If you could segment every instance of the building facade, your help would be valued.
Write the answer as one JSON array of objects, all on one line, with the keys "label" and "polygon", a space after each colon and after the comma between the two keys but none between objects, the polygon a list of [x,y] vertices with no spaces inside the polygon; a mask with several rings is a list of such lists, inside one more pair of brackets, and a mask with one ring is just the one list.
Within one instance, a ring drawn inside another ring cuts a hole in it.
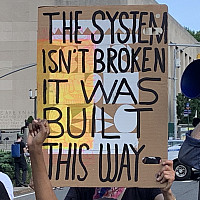
[{"label": "building facade", "polygon": [[[37,30],[37,14],[39,6],[75,6],[98,5],[134,5],[157,4],[157,2],[153,0],[82,0],[33,0],[35,1],[21,0],[17,1],[13,0],[2,0],[0,8],[0,88],[1,95],[0,96],[0,130],[9,129],[19,129],[24,125],[24,121],[30,116],[34,116],[34,100],[29,99],[29,89],[36,90],[36,68]],[[169,46],[168,66],[169,66],[169,96],[168,100],[169,104],[169,109],[168,122],[175,122],[174,116],[175,107],[174,95],[180,92],[180,78],[186,66],[195,59],[198,53],[200,53],[200,48],[177,46]],[[168,39],[169,43],[184,44],[196,44],[197,42],[178,22],[169,15],[168,23],[169,21]],[[174,50],[176,47],[176,55],[180,62],[179,68],[174,68]],[[177,74],[173,74],[175,70]],[[175,83],[177,87],[173,87]],[[14,73],[10,72],[17,71]]]}]

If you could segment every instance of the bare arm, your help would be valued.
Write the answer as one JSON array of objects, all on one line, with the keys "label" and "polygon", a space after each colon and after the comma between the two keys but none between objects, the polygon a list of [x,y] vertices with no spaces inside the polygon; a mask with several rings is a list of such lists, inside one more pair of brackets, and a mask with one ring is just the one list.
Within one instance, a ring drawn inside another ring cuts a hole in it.
[{"label": "bare arm", "polygon": [[52,188],[52,186],[48,177],[46,169],[42,151],[42,145],[45,139],[48,137],[49,133],[49,129],[48,122],[45,120],[35,120],[30,124],[29,125],[29,129],[28,144],[30,155],[31,160],[32,172],[34,187],[35,192],[37,200],[57,200],[56,196]]},{"label": "bare arm", "polygon": [[171,187],[173,182],[175,178],[175,173],[173,169],[173,161],[168,160],[162,163],[163,166],[161,170],[158,174],[157,179],[157,181],[161,183],[161,184],[166,183],[167,183],[165,188],[162,189],[162,194],[157,195],[155,198],[155,200],[176,200],[176,199],[173,194],[171,190]]},{"label": "bare arm", "polygon": [[27,150],[25,146],[23,149],[24,153],[27,153]]}]

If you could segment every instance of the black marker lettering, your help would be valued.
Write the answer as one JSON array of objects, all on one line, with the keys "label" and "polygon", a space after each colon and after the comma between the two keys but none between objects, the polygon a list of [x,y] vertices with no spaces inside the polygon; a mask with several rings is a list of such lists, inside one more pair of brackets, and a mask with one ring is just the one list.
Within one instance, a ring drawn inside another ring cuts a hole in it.
[{"label": "black marker lettering", "polygon": [[86,127],[86,108],[83,108],[83,128],[82,133],[78,135],[74,135],[71,133],[70,124],[70,107],[67,107],[67,129],[68,133],[71,138],[75,138],[77,139],[83,137],[84,133],[85,135]]},{"label": "black marker lettering", "polygon": [[52,55],[52,54],[57,53],[57,50],[51,50],[48,52],[48,56],[50,60],[51,60],[55,67],[53,70],[51,66],[49,66],[49,71],[52,73],[54,73],[58,71],[58,66],[56,62],[56,61],[53,60]]},{"label": "black marker lettering", "polygon": [[43,68],[43,73],[46,73],[46,60],[45,49],[42,49],[42,54]]},{"label": "black marker lettering", "polygon": [[137,14],[139,14],[139,11],[131,11],[130,14],[133,14],[133,21],[132,34],[132,43],[134,44],[136,41],[136,24]]},{"label": "black marker lettering", "polygon": [[71,56],[72,52],[70,49],[68,52],[68,63],[66,63],[64,55],[62,49],[60,49],[59,52],[59,72],[63,71],[61,70],[62,68],[62,63],[63,63],[66,70],[68,74],[70,73],[71,63]]},{"label": "black marker lettering", "polygon": [[79,150],[79,161],[84,171],[85,175],[82,177],[79,176],[81,175],[77,175],[77,179],[80,181],[84,181],[87,177],[88,176],[88,172],[82,160],[82,151],[83,147],[86,147],[87,150],[89,150],[89,146],[85,143],[84,143],[80,145]]},{"label": "black marker lettering", "polygon": [[43,104],[46,104],[46,96],[47,84],[46,85],[47,82],[45,78],[43,81]]},{"label": "black marker lettering", "polygon": [[158,35],[156,35],[158,43],[160,43],[162,40],[163,34],[164,36],[164,44],[167,44],[168,30],[168,13],[166,12],[163,13],[163,18],[161,27],[163,31],[162,34]]},{"label": "black marker lettering", "polygon": [[80,43],[82,42],[78,40],[78,30],[81,29],[81,26],[78,25],[78,15],[83,13],[81,12],[83,11],[75,11],[75,34],[74,32],[75,36],[75,43],[81,44]]},{"label": "black marker lettering", "polygon": [[[155,28],[153,27],[157,27],[157,25],[154,17],[154,13],[152,12],[150,12],[149,26],[150,27]],[[150,35],[150,42],[149,42],[151,46],[153,43],[153,35]]]},{"label": "black marker lettering", "polygon": [[[126,79],[124,77],[121,81],[121,82],[115,96],[113,101],[112,104],[115,104],[120,94],[121,95],[126,95],[131,97],[135,105],[136,103],[137,105],[137,101],[128,83]],[[129,92],[123,92],[121,91],[123,87],[123,86],[127,86],[126,87],[128,91]]]},{"label": "black marker lettering", "polygon": [[82,73],[85,73],[85,56],[86,52],[89,52],[89,49],[78,49],[79,52],[82,52],[82,57],[81,55],[82,59]]},{"label": "black marker lettering", "polygon": [[114,23],[119,13],[118,11],[115,13],[113,17],[112,18],[110,14],[107,10],[106,13],[108,17],[109,21],[110,19],[111,25],[111,44],[114,44]]},{"label": "black marker lettering", "polygon": [[117,51],[116,50],[112,48],[108,48],[107,51],[107,71],[108,73],[113,72],[111,70],[111,66],[113,70],[115,73],[119,73],[118,72],[115,66],[114,65],[113,60],[114,62],[114,60],[117,56]]},{"label": "black marker lettering", "polygon": [[138,164],[139,160],[139,156],[142,151],[145,147],[145,145],[143,145],[137,152],[136,150],[133,146],[132,144],[129,144],[132,150],[135,154],[135,182],[139,181],[138,180],[139,169]]},{"label": "black marker lettering", "polygon": [[142,67],[142,72],[152,71],[151,70],[151,68],[146,68],[146,61],[149,61],[149,59],[150,58],[146,57],[147,51],[149,51],[153,49],[150,47],[144,47],[143,50],[143,54]]},{"label": "black marker lettering", "polygon": [[[123,169],[123,168],[127,168],[127,174],[128,180],[131,180],[130,165],[130,159],[128,145],[126,144],[124,144],[123,151],[121,159],[121,161],[119,173],[117,180],[118,181],[120,181]],[[126,164],[124,163],[125,157],[126,154],[127,160]]]},{"label": "black marker lettering", "polygon": [[134,54],[134,49],[130,50],[132,51],[132,62],[131,69],[131,73],[135,72],[134,66],[136,66],[138,72],[142,70],[140,68],[137,59],[138,61],[138,55],[141,50],[141,47],[138,47],[136,51],[135,52]]},{"label": "black marker lettering", "polygon": [[113,136],[115,135],[111,136],[105,135],[105,126],[104,111],[104,107],[102,107],[101,110],[102,124],[102,130],[101,135],[102,133],[102,138],[111,139],[118,139],[116,138],[120,139],[120,136]]},{"label": "black marker lettering", "polygon": [[66,171],[65,180],[69,180],[69,170],[70,166],[71,154],[72,145],[73,144],[69,143],[69,147],[68,152],[67,159],[66,161],[62,161],[61,159],[62,155],[62,143],[60,143],[59,147],[59,151],[57,163],[56,179],[57,180],[59,179],[60,173],[60,165],[62,164],[66,165]]},{"label": "black marker lettering", "polygon": [[[49,124],[54,123],[59,125],[61,130],[61,133],[58,135],[52,135],[54,136],[49,135],[48,138],[59,138],[63,136],[64,132],[64,128],[62,124],[62,123],[59,122],[59,121],[62,117],[62,112],[59,108],[53,107],[47,107],[49,108],[44,108],[43,111],[43,118],[48,120],[48,122]],[[58,118],[53,120],[47,119],[47,111],[53,111],[53,110],[57,112],[58,112],[59,115]]]},{"label": "black marker lettering", "polygon": [[144,111],[153,111],[153,109],[151,108],[139,108],[137,109],[125,109],[126,112],[137,112],[137,138],[140,138],[140,126],[141,122],[140,113]]},{"label": "black marker lettering", "polygon": [[[95,49],[94,52],[94,73],[100,73],[104,71],[105,69],[105,63],[103,62],[104,54],[103,50],[99,49]],[[102,68],[101,66],[101,69],[97,69],[97,63],[101,64]],[[100,57],[98,58],[97,59],[97,55],[99,55],[100,53]]]},{"label": "black marker lettering", "polygon": [[121,12],[119,16],[119,23],[121,27],[125,30],[126,34],[122,34],[127,36],[125,37],[123,41],[120,37],[120,33],[117,33],[117,38],[119,42],[123,44],[127,42],[130,36],[130,29],[129,31],[128,27],[125,26],[123,22],[123,17],[124,15],[126,20],[127,18],[128,20],[129,16],[127,12]]},{"label": "black marker lettering", "polygon": [[107,143],[107,174],[105,178],[102,177],[102,172],[104,171],[103,168],[102,160],[103,156],[102,151],[103,153],[103,144],[100,144],[100,148],[99,161],[99,178],[101,182],[105,182],[109,181],[110,182],[114,182],[116,180],[118,171],[118,146],[119,145],[115,144],[115,172],[113,178],[111,178],[111,168],[112,170],[111,161],[111,154],[110,145],[111,144]]},{"label": "black marker lettering", "polygon": [[68,27],[66,27],[66,20],[65,11],[63,11],[63,43],[66,43],[66,35],[65,31],[68,30],[69,30],[70,40],[71,43],[72,41],[72,33],[73,29],[72,25],[73,19],[72,12],[70,12],[70,26]]},{"label": "black marker lettering", "polygon": [[67,80],[61,80],[49,79],[48,82],[55,82],[56,84],[56,104],[60,103],[59,102],[59,93],[60,89],[59,91],[60,85],[60,83],[65,83],[69,81]]},{"label": "black marker lettering", "polygon": [[75,169],[76,165],[76,157],[77,149],[77,145],[78,144],[74,143],[74,147],[73,156],[72,169],[72,180],[76,179],[75,178],[75,173],[76,169],[75,171],[76,167]]},{"label": "black marker lettering", "polygon": [[43,146],[49,146],[50,147],[49,150],[49,169],[48,176],[51,181],[52,176],[52,172],[53,158],[53,146],[58,146],[58,143],[43,143]]},{"label": "black marker lettering", "polygon": [[[120,72],[123,73],[127,72],[130,66],[130,56],[129,52],[127,48],[122,48],[119,50],[118,59],[118,67]],[[126,56],[126,65],[125,69],[122,69],[122,52],[125,52]]]},{"label": "black marker lettering", "polygon": [[143,17],[144,15],[148,15],[148,12],[141,12],[140,15],[139,23],[138,36],[138,43],[148,43],[148,40],[142,40],[142,26],[146,25],[145,21],[144,23],[143,21]]},{"label": "black marker lettering", "polygon": [[103,11],[99,10],[97,11],[95,11],[92,16],[92,23],[95,28],[97,28],[97,29],[100,33],[99,41],[98,39],[96,42],[95,38],[95,34],[93,33],[91,33],[91,39],[94,44],[98,44],[101,43],[104,37],[104,32],[102,28],[96,23],[96,17],[99,13],[102,17],[102,20],[105,20],[105,13]]},{"label": "black marker lettering", "polygon": [[94,87],[94,88],[90,97],[91,98],[88,98],[85,87],[85,84],[83,80],[81,80],[82,91],[85,99],[85,101],[88,105],[91,102],[98,88],[100,87],[101,90],[105,101],[107,105],[109,103],[113,93],[116,87],[118,80],[115,80],[112,87],[110,91],[110,93],[108,97],[107,96],[102,83],[101,80],[98,80],[95,86]]},{"label": "black marker lettering", "polygon": [[60,15],[60,12],[56,12],[52,13],[43,13],[44,16],[49,16],[49,43],[52,44],[52,16],[59,15]]},{"label": "black marker lettering", "polygon": [[161,59],[160,52],[159,54],[159,49],[157,48],[154,49],[155,53],[155,58],[154,69],[155,73],[157,70],[157,66],[159,61],[160,68],[162,73],[165,73],[165,48],[161,48],[162,54],[162,61]]},{"label": "black marker lettering", "polygon": [[142,91],[150,92],[150,93],[154,94],[155,98],[153,101],[144,102],[140,101],[139,104],[142,105],[150,105],[155,104],[158,100],[158,94],[155,90],[147,88],[142,87],[141,84],[146,81],[161,81],[161,78],[156,78],[147,77],[140,79],[137,84],[139,89]]},{"label": "black marker lettering", "polygon": [[96,108],[95,103],[93,107],[92,118],[92,127],[91,136],[94,137],[94,133],[96,129],[96,121],[95,123],[96,119],[95,120],[96,112]]}]

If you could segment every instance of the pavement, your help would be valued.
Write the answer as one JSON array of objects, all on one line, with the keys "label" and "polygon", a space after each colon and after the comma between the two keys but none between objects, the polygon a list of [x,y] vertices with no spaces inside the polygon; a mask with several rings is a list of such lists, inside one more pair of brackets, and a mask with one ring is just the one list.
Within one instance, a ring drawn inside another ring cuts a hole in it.
[{"label": "pavement", "polygon": [[15,198],[17,196],[23,195],[29,193],[33,193],[34,191],[32,188],[28,187],[14,187],[14,194]]}]

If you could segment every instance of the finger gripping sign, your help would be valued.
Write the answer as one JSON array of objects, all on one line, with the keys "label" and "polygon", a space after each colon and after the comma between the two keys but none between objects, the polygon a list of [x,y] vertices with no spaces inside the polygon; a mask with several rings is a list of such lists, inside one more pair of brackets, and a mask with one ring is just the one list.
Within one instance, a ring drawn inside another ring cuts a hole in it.
[{"label": "finger gripping sign", "polygon": [[[43,149],[48,175],[54,186],[107,187],[160,187],[160,183],[156,183],[155,175],[161,167],[159,162],[154,162],[152,158],[160,158],[164,160],[167,158],[167,113],[168,109],[167,82],[168,73],[167,62],[168,49],[167,36],[168,27],[167,16],[167,7],[163,5],[156,5],[134,6],[127,6],[53,7],[40,7],[38,24],[37,57],[38,111],[38,118],[47,118],[50,128],[50,134],[43,145]],[[146,162],[150,156],[151,162]]]}]

